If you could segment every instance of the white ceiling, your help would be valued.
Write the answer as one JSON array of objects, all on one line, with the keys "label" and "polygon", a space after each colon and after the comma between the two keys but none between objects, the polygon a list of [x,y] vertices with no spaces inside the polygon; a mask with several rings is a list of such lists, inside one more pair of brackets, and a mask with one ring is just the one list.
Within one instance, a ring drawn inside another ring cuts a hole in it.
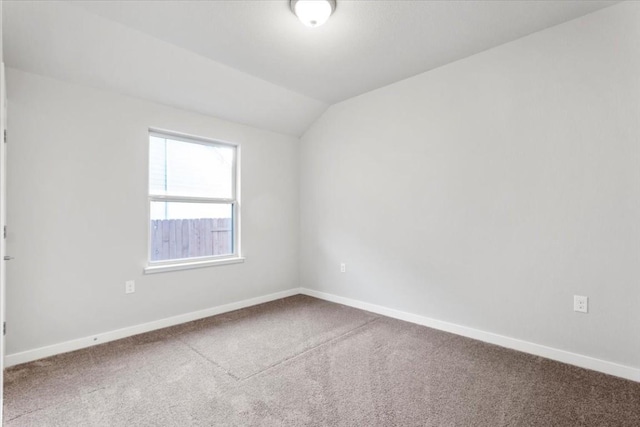
[{"label": "white ceiling", "polygon": [[75,1],[83,8],[278,85],[328,103],[334,103],[437,67],[591,12],[611,4],[606,1],[392,1],[337,0],[337,10],[324,26],[313,28],[304,27],[289,10],[288,0],[237,1]]},{"label": "white ceiling", "polygon": [[430,1],[338,0],[337,10],[324,26],[312,29],[304,26],[289,11],[288,0],[170,1],[5,1],[3,7],[4,55],[8,66],[77,83],[114,91],[290,135],[300,135],[331,104],[443,65],[610,5],[617,1]]},{"label": "white ceiling", "polygon": [[4,61],[7,66],[73,83],[111,91],[284,134],[299,136],[328,108],[327,104],[242,72],[228,66],[70,5],[66,2],[54,1],[32,2],[28,1],[8,2],[3,2]]}]

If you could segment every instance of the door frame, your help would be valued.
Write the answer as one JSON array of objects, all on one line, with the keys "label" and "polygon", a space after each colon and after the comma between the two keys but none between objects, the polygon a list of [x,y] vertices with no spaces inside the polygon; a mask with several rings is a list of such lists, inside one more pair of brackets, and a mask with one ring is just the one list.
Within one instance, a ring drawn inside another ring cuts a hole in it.
[{"label": "door frame", "polygon": [[6,252],[6,168],[6,129],[7,105],[5,70],[4,63],[0,61],[0,330],[0,370],[0,425],[2,425],[3,415],[3,395],[5,344],[5,330],[6,296],[5,292],[6,278],[6,264],[5,260]]}]

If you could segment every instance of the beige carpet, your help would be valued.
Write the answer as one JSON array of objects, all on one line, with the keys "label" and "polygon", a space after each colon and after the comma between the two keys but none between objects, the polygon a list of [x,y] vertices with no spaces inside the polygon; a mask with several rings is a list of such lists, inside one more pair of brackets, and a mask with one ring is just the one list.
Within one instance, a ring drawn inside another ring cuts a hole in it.
[{"label": "beige carpet", "polygon": [[5,373],[5,426],[433,426],[640,426],[640,384],[554,362],[461,337],[304,296],[298,296],[10,368]]}]

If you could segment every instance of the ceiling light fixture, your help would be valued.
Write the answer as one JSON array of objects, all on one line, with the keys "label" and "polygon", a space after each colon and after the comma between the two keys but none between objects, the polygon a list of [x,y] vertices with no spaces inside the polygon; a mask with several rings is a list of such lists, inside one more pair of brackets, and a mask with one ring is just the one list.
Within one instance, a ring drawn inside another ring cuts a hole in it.
[{"label": "ceiling light fixture", "polygon": [[336,0],[290,0],[290,7],[292,11],[300,20],[305,25],[311,27],[316,27],[325,23],[336,8]]}]

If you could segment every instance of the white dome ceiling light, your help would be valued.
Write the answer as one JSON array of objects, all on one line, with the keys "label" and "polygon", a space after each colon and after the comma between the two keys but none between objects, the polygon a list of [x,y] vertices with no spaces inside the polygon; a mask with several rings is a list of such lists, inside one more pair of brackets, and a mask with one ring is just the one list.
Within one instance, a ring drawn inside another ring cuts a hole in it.
[{"label": "white dome ceiling light", "polygon": [[336,8],[336,0],[290,0],[290,7],[292,11],[300,20],[303,24],[309,27],[316,27],[324,24],[335,10]]}]

